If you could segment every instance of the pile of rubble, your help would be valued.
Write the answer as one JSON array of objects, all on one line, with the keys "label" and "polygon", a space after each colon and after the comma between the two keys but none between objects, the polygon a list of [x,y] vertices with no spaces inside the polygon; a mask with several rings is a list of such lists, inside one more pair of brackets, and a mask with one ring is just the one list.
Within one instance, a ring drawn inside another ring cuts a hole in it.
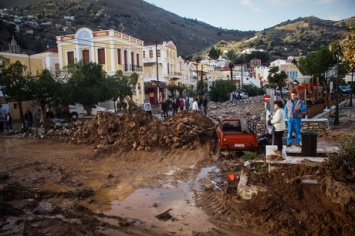
[{"label": "pile of rubble", "polygon": [[215,133],[215,125],[212,120],[200,114],[188,111],[180,111],[175,115],[163,120],[149,118],[144,116],[142,110],[138,109],[133,115],[125,114],[120,116],[107,112],[100,112],[93,118],[84,122],[80,122],[70,125],[69,124],[59,129],[52,129],[47,132],[47,137],[52,138],[57,137],[71,143],[80,144],[87,144],[94,145],[94,148],[101,149],[105,149],[111,147],[119,147],[127,150],[144,150],[148,151],[157,148],[171,148],[173,149],[180,148],[184,150],[193,149],[197,146],[212,141]]}]

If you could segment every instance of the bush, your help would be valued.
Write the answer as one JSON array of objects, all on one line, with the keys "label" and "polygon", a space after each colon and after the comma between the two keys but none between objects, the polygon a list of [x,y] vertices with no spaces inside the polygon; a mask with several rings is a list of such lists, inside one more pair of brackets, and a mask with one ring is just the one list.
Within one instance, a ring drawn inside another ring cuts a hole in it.
[{"label": "bush", "polygon": [[346,163],[350,165],[351,168],[355,167],[355,135],[350,135],[346,137],[346,139],[341,145],[339,149],[339,155]]},{"label": "bush", "polygon": [[355,183],[355,174],[354,170],[355,164],[355,135],[349,135],[343,143],[341,143],[338,154],[330,154],[328,163],[331,170],[332,175],[335,180],[341,182]]},{"label": "bush", "polygon": [[244,85],[242,90],[247,92],[249,96],[252,96],[263,95],[264,93],[263,89],[258,87],[253,84],[248,84],[250,85]]}]

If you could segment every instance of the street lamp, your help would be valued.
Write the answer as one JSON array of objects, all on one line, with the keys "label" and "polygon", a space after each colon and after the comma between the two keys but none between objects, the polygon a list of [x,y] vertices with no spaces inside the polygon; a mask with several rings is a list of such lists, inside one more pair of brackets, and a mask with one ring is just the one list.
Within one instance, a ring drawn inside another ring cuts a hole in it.
[{"label": "street lamp", "polygon": [[339,125],[339,90],[338,86],[339,74],[339,62],[341,59],[342,54],[340,46],[337,46],[333,53],[333,55],[336,60],[337,64],[337,71],[335,84],[336,90],[336,105],[335,116],[334,125]]}]

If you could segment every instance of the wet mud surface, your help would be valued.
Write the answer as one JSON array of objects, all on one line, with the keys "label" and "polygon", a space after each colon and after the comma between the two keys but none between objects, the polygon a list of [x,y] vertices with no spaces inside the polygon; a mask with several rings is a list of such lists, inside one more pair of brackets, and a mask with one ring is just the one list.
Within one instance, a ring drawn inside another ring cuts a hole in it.
[{"label": "wet mud surface", "polygon": [[[300,165],[273,165],[273,171],[269,173],[265,164],[261,163],[253,168],[244,168],[241,158],[222,158],[216,162],[211,159],[208,142],[196,144],[189,149],[171,149],[143,151],[129,151],[117,148],[94,149],[92,145],[66,143],[59,140],[24,138],[18,135],[0,137],[0,235],[205,235],[355,235],[355,179],[354,172],[343,167],[336,158],[323,163],[305,161]],[[343,109],[340,125],[318,135],[318,143],[325,145],[336,145],[355,130],[352,112]],[[251,200],[241,199],[237,193],[237,182],[227,182],[228,174],[234,173],[238,182],[242,170],[246,172],[249,179],[249,184],[257,187],[259,191]],[[261,160],[266,158],[260,153]]]}]

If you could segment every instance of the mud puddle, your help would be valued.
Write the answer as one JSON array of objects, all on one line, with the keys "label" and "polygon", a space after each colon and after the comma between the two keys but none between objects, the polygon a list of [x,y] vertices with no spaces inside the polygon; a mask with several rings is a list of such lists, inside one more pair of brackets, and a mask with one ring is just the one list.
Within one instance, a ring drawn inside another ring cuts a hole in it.
[{"label": "mud puddle", "polygon": [[[113,216],[128,219],[136,225],[142,227],[151,232],[184,235],[191,235],[195,232],[208,232],[217,227],[208,221],[209,217],[203,210],[195,205],[195,198],[199,191],[202,191],[204,181],[206,181],[206,176],[212,172],[219,172],[219,169],[215,167],[209,167],[201,170],[201,172],[195,177],[186,182],[179,181],[176,187],[168,183],[162,184],[163,188],[159,189],[154,189],[144,188],[135,190],[130,193],[133,189],[127,184],[118,186],[118,189],[112,189],[104,193],[100,196],[95,196],[101,198],[100,201],[108,200],[113,197],[115,200],[108,202],[97,209],[97,212],[103,213],[107,216]],[[167,176],[173,177],[175,171],[170,171]],[[156,216],[163,214],[168,217],[162,218]],[[111,219],[108,223],[112,224]]]}]

